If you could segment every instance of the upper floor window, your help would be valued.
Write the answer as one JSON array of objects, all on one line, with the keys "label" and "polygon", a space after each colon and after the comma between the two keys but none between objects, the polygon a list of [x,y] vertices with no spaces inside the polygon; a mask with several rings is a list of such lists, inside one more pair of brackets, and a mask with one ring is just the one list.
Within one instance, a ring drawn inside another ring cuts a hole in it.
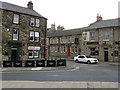
[{"label": "upper floor window", "polygon": [[39,27],[40,25],[40,20],[38,19],[36,19],[36,27]]},{"label": "upper floor window", "polygon": [[14,40],[18,40],[18,30],[16,29],[13,30],[12,39]]},{"label": "upper floor window", "polygon": [[18,24],[19,24],[19,15],[15,14],[14,13],[13,23]]},{"label": "upper floor window", "polygon": [[110,38],[109,37],[109,33],[110,32],[107,31],[103,32],[103,40],[109,40]]},{"label": "upper floor window", "polygon": [[95,40],[95,32],[90,32],[90,40]]},{"label": "upper floor window", "polygon": [[75,38],[75,44],[78,44],[79,42],[79,38]]},{"label": "upper floor window", "polygon": [[39,42],[39,38],[40,38],[39,32],[30,31],[30,39],[28,40],[32,41]]},{"label": "upper floor window", "polygon": [[34,26],[39,27],[40,25],[40,20],[35,18],[31,18],[30,21],[30,26]]},{"label": "upper floor window", "polygon": [[35,18],[31,18],[30,21],[30,26],[35,26]]}]

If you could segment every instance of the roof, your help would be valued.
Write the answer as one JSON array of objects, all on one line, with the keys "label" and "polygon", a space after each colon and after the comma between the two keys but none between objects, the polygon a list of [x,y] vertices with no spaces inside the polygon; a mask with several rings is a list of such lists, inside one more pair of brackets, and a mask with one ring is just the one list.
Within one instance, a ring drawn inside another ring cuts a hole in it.
[{"label": "roof", "polygon": [[87,27],[74,29],[68,30],[52,30],[47,32],[47,37],[55,37],[66,36],[73,35],[77,35],[81,34],[83,30],[88,30],[101,28],[112,27],[120,26],[120,18],[116,18],[118,19],[114,19],[104,20],[98,21],[91,24]]},{"label": "roof", "polygon": [[14,11],[15,12],[22,13],[34,16],[41,17],[47,19],[41,15],[34,10],[30,9],[26,7],[23,7],[16,5],[5,2],[1,2],[0,0],[0,9],[5,10]]},{"label": "roof", "polygon": [[64,30],[52,30],[47,32],[47,37],[56,37],[65,36],[78,35],[82,33],[82,30],[84,30],[84,28],[75,28],[77,29]]},{"label": "roof", "polygon": [[118,19],[114,19],[104,20],[98,21],[94,23],[90,24],[91,25],[86,28],[87,29],[93,29],[102,28],[111,27],[120,26],[120,18],[116,18]]}]

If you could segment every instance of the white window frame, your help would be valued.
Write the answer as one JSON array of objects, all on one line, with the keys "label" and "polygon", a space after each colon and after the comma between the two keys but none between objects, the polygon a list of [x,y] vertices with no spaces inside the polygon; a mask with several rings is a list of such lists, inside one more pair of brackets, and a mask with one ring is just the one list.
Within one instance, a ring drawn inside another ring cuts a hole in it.
[{"label": "white window frame", "polygon": [[[34,51],[34,58],[39,58],[39,51]],[[36,56],[35,54],[36,52]]]},{"label": "white window frame", "polygon": [[34,31],[30,31],[29,35],[30,39],[32,36],[33,38],[34,39],[29,41],[34,41],[35,36]]},{"label": "white window frame", "polygon": [[[12,36],[12,40],[18,40],[18,30],[17,29],[13,29]],[[16,35],[14,32],[15,30],[17,33]],[[16,38],[15,39],[15,37],[16,37]]]},{"label": "white window frame", "polygon": [[36,19],[35,23],[36,21],[36,25],[34,26],[39,27],[40,27],[40,20],[38,19]]},{"label": "white window frame", "polygon": [[35,26],[35,18],[30,18],[30,26]]},{"label": "white window frame", "polygon": [[[28,53],[28,58],[31,59],[35,58],[39,58],[39,51],[37,50],[29,50],[29,54],[31,51],[32,55],[33,56],[29,56],[29,55]],[[35,54],[36,52],[36,56]]]},{"label": "white window frame", "polygon": [[14,13],[13,22],[15,24],[19,24],[19,15],[15,14]]},{"label": "white window frame", "polygon": [[[29,51],[28,56],[28,58],[32,59],[33,57],[34,59],[34,52],[32,50],[30,51]],[[32,56],[29,56],[29,54],[31,51],[32,54]]]},{"label": "white window frame", "polygon": [[[34,36],[35,34],[34,39],[35,43],[36,42],[39,42],[40,40],[40,33],[38,32],[33,32],[35,33]],[[35,40],[37,37],[38,39],[39,40]]]},{"label": "white window frame", "polygon": [[110,32],[108,31],[104,31],[103,34],[103,40],[105,41],[109,41],[110,39]]}]

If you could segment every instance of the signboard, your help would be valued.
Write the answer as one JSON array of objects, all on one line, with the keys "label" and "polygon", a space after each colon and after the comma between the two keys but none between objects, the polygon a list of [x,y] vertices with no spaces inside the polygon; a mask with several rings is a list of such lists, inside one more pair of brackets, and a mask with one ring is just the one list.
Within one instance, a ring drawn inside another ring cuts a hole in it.
[{"label": "signboard", "polygon": [[56,67],[56,60],[47,60],[47,67]]},{"label": "signboard", "polygon": [[12,61],[3,61],[3,67],[12,67]]},{"label": "signboard", "polygon": [[13,63],[13,67],[22,67],[22,61],[14,61]]},{"label": "signboard", "polygon": [[85,41],[89,41],[90,34],[88,33],[90,32],[83,32],[82,35],[83,40]]},{"label": "signboard", "polygon": [[40,46],[28,46],[28,50],[40,50]]},{"label": "signboard", "polygon": [[36,67],[45,67],[45,60],[37,60],[36,63]]},{"label": "signboard", "polygon": [[36,62],[32,61],[26,61],[25,63],[25,67],[34,67],[35,66],[34,63]]}]

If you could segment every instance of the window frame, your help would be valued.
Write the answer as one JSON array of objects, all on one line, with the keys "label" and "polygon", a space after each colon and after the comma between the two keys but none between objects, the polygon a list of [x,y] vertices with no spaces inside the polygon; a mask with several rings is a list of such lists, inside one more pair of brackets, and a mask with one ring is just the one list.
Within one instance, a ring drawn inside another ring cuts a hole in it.
[{"label": "window frame", "polygon": [[[40,37],[40,32],[38,31],[34,31],[30,30],[29,33],[29,41],[31,42],[40,42]],[[31,38],[30,33],[31,32],[35,33],[32,35],[35,35],[33,36],[33,40],[30,40],[30,36]],[[36,33],[39,33],[38,36],[39,34],[39,37],[37,37],[38,39],[38,41],[35,40],[36,37],[35,34]]]},{"label": "window frame", "polygon": [[[35,19],[36,18],[32,17],[30,19],[30,26],[35,26]],[[32,19],[33,19],[33,20],[32,21]]]},{"label": "window frame", "polygon": [[[28,59],[35,59],[39,58],[40,52],[39,54],[39,50],[29,50],[28,53]],[[32,56],[30,58],[29,53],[30,52],[32,52]],[[36,51],[38,56],[35,56],[35,53]]]},{"label": "window frame", "polygon": [[103,34],[103,41],[109,41],[110,39],[110,32],[108,31],[104,31]]},{"label": "window frame", "polygon": [[[35,25],[36,27],[40,27],[40,23],[40,19],[36,18],[35,21]],[[37,22],[38,20],[39,22]]]},{"label": "window frame", "polygon": [[[20,18],[19,14],[14,14],[13,17],[13,23],[15,24],[19,24],[19,20]],[[17,16],[19,17],[14,17]],[[16,20],[17,20],[17,21],[16,22]]]},{"label": "window frame", "polygon": [[[12,40],[19,40],[19,30],[17,29],[13,29],[12,32]],[[14,39],[14,35],[13,37],[14,34],[14,30],[18,31],[17,32],[17,39]]]},{"label": "window frame", "polygon": [[90,48],[90,55],[95,56],[96,54],[96,48]]},{"label": "window frame", "polygon": [[95,32],[90,32],[90,41],[95,41]]}]

